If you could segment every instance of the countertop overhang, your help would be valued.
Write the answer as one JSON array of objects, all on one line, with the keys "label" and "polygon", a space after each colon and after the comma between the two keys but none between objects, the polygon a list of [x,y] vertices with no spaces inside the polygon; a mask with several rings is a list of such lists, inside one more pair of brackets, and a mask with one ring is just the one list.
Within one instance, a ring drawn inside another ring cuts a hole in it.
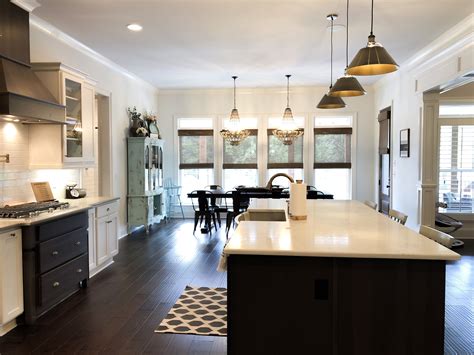
[{"label": "countertop overhang", "polygon": [[[308,200],[308,220],[289,220],[282,222],[241,221],[224,250],[225,254],[289,256],[363,258],[402,259],[437,260],[460,260],[460,255],[406,227],[393,221],[386,216],[373,210],[360,202],[352,200],[347,201],[325,200]],[[251,209],[282,209],[286,211],[287,202],[278,200],[257,200],[251,204]]]},{"label": "countertop overhang", "polygon": [[44,212],[37,216],[30,218],[22,218],[16,219],[14,218],[0,219],[0,232],[6,232],[18,228],[44,222],[86,210],[120,199],[119,197],[112,197],[103,196],[99,197],[87,197],[79,199],[61,200],[62,201],[70,203],[70,208],[56,210],[52,213]]}]

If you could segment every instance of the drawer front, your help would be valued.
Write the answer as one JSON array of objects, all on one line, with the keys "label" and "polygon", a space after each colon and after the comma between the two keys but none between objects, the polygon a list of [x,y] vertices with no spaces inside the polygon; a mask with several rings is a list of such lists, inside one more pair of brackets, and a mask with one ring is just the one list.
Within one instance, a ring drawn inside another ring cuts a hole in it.
[{"label": "drawer front", "polygon": [[115,202],[105,204],[97,207],[97,216],[95,217],[99,218],[104,216],[109,215],[113,213],[118,211],[118,201],[113,201]]},{"label": "drawer front", "polygon": [[39,244],[40,273],[43,273],[52,269],[88,251],[88,234],[87,229],[82,228]]},{"label": "drawer front", "polygon": [[79,288],[79,282],[88,278],[89,271],[88,268],[88,255],[87,253],[45,274],[40,276],[40,286],[41,292],[40,307],[44,310],[52,306],[74,292]]},{"label": "drawer front", "polygon": [[42,224],[38,226],[38,237],[40,241],[45,241],[65,234],[81,228],[87,228],[88,224],[88,214],[85,210],[84,212],[60,218],[53,221]]}]

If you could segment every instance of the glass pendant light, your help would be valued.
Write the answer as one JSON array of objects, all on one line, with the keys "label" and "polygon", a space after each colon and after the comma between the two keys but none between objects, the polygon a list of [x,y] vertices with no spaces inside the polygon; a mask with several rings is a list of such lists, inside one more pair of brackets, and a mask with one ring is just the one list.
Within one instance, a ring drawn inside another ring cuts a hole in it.
[{"label": "glass pendant light", "polygon": [[274,136],[278,138],[284,145],[290,145],[299,137],[303,135],[303,130],[297,127],[295,122],[293,116],[291,109],[289,105],[289,80],[292,75],[286,75],[287,79],[287,106],[285,110],[282,118],[280,127],[272,132]]},{"label": "glass pendant light", "polygon": [[242,129],[239,115],[238,111],[236,107],[236,82],[237,76],[232,76],[234,83],[234,106],[231,112],[229,125],[229,129],[222,129],[220,132],[221,136],[233,146],[237,146],[238,145],[249,136],[250,132],[246,129]]},{"label": "glass pendant light", "polygon": [[350,64],[346,72],[353,75],[376,75],[389,73],[398,70],[399,66],[383,46],[375,41],[375,37],[373,34],[373,23],[374,1],[372,0],[371,7],[371,30],[368,38],[368,42],[366,47],[359,50],[359,51]]},{"label": "glass pendant light", "polygon": [[347,73],[348,65],[348,57],[349,35],[349,0],[347,0],[346,5],[346,63],[345,72],[344,76],[340,77],[336,82],[329,92],[329,96],[349,97],[365,95],[366,93],[362,86],[357,79],[353,76]]},{"label": "glass pendant light", "polygon": [[[322,109],[331,109],[344,108],[346,105],[344,101],[340,97],[332,96],[325,94],[320,101],[317,106],[317,108]],[[337,14],[331,14],[327,16],[327,19],[331,21],[331,38],[330,45],[331,43],[330,58],[331,65],[330,68],[330,77],[331,83],[329,89],[330,91],[333,86],[332,83],[333,61],[333,24],[335,19],[337,19]]]}]

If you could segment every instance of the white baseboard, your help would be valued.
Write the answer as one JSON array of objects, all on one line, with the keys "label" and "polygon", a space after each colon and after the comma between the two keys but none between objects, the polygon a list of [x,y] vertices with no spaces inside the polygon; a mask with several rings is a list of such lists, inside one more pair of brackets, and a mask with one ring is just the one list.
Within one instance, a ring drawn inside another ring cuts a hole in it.
[{"label": "white baseboard", "polygon": [[6,323],[7,324],[0,325],[0,337],[5,335],[7,333],[13,329],[17,326],[16,318],[12,320],[11,321]]},{"label": "white baseboard", "polygon": [[102,264],[98,267],[94,269],[89,271],[89,279],[91,278],[108,267],[114,263],[114,262],[113,258],[110,258],[109,260]]}]

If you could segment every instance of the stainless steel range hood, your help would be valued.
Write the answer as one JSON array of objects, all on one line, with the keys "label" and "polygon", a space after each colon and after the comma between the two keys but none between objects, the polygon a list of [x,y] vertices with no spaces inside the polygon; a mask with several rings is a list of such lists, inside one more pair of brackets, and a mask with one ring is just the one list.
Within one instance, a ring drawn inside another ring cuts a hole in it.
[{"label": "stainless steel range hood", "polygon": [[6,0],[0,0],[0,23],[4,23],[0,27],[0,120],[27,123],[47,123],[64,124],[66,115],[65,106],[61,105],[41,82],[31,69],[30,64],[29,41],[29,13]]}]

